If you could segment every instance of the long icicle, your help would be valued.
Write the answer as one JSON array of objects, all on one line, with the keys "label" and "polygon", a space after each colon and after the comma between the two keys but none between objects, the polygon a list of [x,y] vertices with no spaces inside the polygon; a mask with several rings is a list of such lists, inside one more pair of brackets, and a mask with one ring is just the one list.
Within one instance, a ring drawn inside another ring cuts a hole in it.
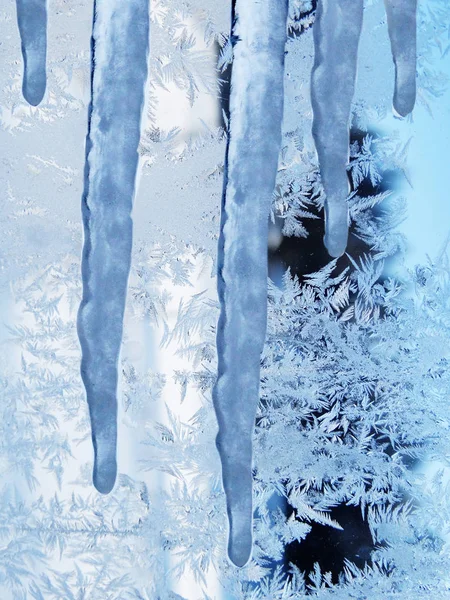
[{"label": "long icicle", "polygon": [[326,196],[325,207],[325,232],[324,243],[331,257],[340,257],[345,251],[348,238],[348,211],[347,198],[349,191],[349,184],[346,170],[349,158],[349,123],[356,76],[358,46],[362,26],[363,10],[363,0],[318,0],[315,21],[313,30],[315,51],[315,60],[312,72],[311,91],[313,114],[313,134],[319,159],[322,182]]},{"label": "long icicle", "polygon": [[131,214],[138,160],[141,114],[143,110],[149,45],[149,13],[148,0],[97,0],[95,4],[92,44],[92,94],[86,150],[85,183],[82,205],[84,229],[84,244],[82,262],[83,296],[78,315],[78,332],[82,350],[81,373],[86,390],[90,414],[94,456],[93,482],[99,492],[108,493],[114,486],[116,475],[118,361],[122,337],[124,312],[132,246],[132,223]]},{"label": "long icicle", "polygon": [[395,111],[403,117],[409,114],[414,108],[416,96],[416,51],[417,26],[416,22],[417,16],[417,0],[385,0],[388,28],[395,69],[395,86],[393,104]]},{"label": "long icicle", "polygon": [[235,565],[242,566],[249,560],[252,548],[252,437],[259,398],[260,358],[266,334],[267,306],[267,259],[268,221],[271,199],[275,184],[281,139],[281,126],[283,110],[283,81],[287,10],[287,0],[237,0],[232,33],[234,44],[231,84],[229,135],[225,168],[224,188],[218,256],[218,291],[221,307],[217,334],[218,378],[212,394],[219,427],[216,443],[220,455],[229,524],[228,555]]},{"label": "long icicle", "polygon": [[21,40],[21,46],[24,66],[23,75],[22,93],[26,101],[33,106],[37,106],[42,100],[44,96],[46,88],[46,64],[47,42],[47,4],[46,0],[16,0],[18,26]]}]

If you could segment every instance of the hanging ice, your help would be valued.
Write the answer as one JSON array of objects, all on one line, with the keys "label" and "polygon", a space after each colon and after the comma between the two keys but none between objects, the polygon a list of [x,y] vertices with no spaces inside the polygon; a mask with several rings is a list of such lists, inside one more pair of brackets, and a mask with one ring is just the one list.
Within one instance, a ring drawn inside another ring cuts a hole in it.
[{"label": "hanging ice", "polygon": [[313,113],[313,134],[318,154],[322,181],[326,197],[325,206],[325,245],[331,257],[339,257],[345,252],[348,235],[348,213],[347,198],[349,191],[349,185],[346,168],[349,158],[349,120],[355,84],[358,47],[362,24],[363,12],[363,0],[318,0],[314,29],[315,60],[312,73],[311,90]]},{"label": "hanging ice", "polygon": [[413,110],[416,97],[416,47],[417,27],[416,22],[417,0],[385,0],[388,28],[393,58],[395,66],[395,87],[393,101],[394,108],[399,115],[404,117]]},{"label": "hanging ice", "polygon": [[86,391],[90,414],[95,457],[93,482],[99,492],[108,493],[114,485],[116,474],[118,360],[122,336],[124,310],[132,247],[132,225],[131,214],[138,160],[137,150],[140,137],[140,123],[143,106],[149,44],[148,0],[99,0],[95,3],[92,45],[92,93],[86,150],[85,185],[82,206],[85,239],[82,261],[83,296],[78,315],[78,330],[82,351],[81,372]]},{"label": "hanging ice", "polygon": [[21,40],[21,46],[24,64],[23,81],[22,89],[24,98],[29,104],[36,106],[42,101],[46,87],[46,61],[47,39],[47,6],[46,0],[16,0],[18,26]]},{"label": "hanging ice", "polygon": [[[313,134],[318,154],[322,181],[326,197],[325,206],[325,245],[331,257],[339,257],[345,252],[348,236],[348,213],[347,200],[349,185],[346,170],[349,157],[349,120],[355,84],[358,48],[363,16],[363,0],[318,0],[314,30],[315,60],[312,74],[311,89],[313,112]],[[389,33],[396,74],[393,104],[398,115],[405,116],[414,108],[416,92],[416,20],[417,0],[385,0]]]},{"label": "hanging ice", "polygon": [[287,0],[237,0],[233,32],[234,48],[231,82],[230,115],[230,131],[226,161],[220,238],[218,252],[218,290],[221,307],[217,336],[218,362],[218,377],[213,396],[219,427],[217,446],[221,459],[229,522],[229,557],[238,566],[243,566],[250,557],[252,545],[252,436],[259,397],[260,357],[266,333],[268,220],[272,194],[274,190],[281,139],[281,125],[283,109],[283,77],[286,34]]}]

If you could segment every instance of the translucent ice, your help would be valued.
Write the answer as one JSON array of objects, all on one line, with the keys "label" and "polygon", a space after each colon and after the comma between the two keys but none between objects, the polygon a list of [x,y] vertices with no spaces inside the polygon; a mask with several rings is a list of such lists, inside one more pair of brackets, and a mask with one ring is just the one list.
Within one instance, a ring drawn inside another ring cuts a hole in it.
[{"label": "translucent ice", "polygon": [[46,85],[46,62],[47,40],[47,9],[46,0],[16,0],[18,25],[19,29],[24,66],[22,91],[24,98],[29,104],[36,106],[41,102],[45,93]]},{"label": "translucent ice", "polygon": [[[315,61],[312,73],[311,89],[313,112],[313,134],[318,154],[322,181],[326,197],[325,206],[325,245],[331,257],[339,257],[345,252],[348,236],[348,223],[349,219],[347,201],[349,186],[346,170],[349,158],[349,124],[356,77],[358,48],[363,16],[363,0],[318,0],[314,30]],[[394,109],[398,115],[405,116],[413,110],[416,94],[416,22],[417,0],[385,0],[388,28],[395,68],[395,86],[393,102]]]},{"label": "translucent ice", "polygon": [[325,245],[331,257],[339,257],[345,252],[348,236],[348,213],[347,198],[349,191],[349,184],[346,170],[349,158],[349,125],[351,106],[354,93],[357,63],[358,46],[362,26],[363,10],[363,0],[322,0],[318,2],[314,27],[315,60],[312,73],[311,89],[313,112],[313,134],[319,159],[322,182],[326,196],[325,207]]},{"label": "translucent ice", "polygon": [[221,459],[229,522],[229,557],[238,566],[243,566],[249,559],[252,547],[252,438],[259,395],[260,371],[260,356],[265,338],[267,305],[267,260],[268,220],[272,194],[274,189],[281,141],[281,125],[283,110],[283,77],[286,34],[287,0],[269,0],[262,3],[255,0],[237,0],[233,32],[234,56],[232,67],[230,109],[230,130],[227,152],[221,226],[218,255],[218,287],[221,309],[217,335],[218,364],[218,379],[213,392],[214,403],[219,425],[217,444]]},{"label": "translucent ice", "polygon": [[416,22],[417,0],[385,0],[389,35],[395,68],[395,86],[393,102],[394,109],[399,115],[404,117],[413,110],[416,97],[416,49],[417,27]]},{"label": "translucent ice", "polygon": [[86,153],[85,182],[82,209],[85,235],[82,262],[83,296],[78,315],[78,330],[82,351],[81,372],[86,391],[90,414],[95,457],[93,481],[99,492],[108,493],[114,485],[116,474],[118,360],[122,337],[124,311],[131,256],[132,238],[132,225],[131,214],[138,160],[141,114],[143,109],[149,44],[149,27],[148,4],[147,0],[97,0],[93,24],[92,92]]}]

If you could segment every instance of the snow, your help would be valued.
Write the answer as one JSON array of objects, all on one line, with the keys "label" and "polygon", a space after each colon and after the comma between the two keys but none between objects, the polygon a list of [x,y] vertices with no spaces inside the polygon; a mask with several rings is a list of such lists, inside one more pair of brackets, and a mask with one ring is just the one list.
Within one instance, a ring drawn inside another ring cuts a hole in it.
[{"label": "snow", "polygon": [[86,391],[90,414],[94,449],[94,484],[99,492],[108,493],[114,485],[116,473],[118,360],[122,338],[124,312],[132,246],[132,223],[131,214],[138,163],[138,147],[146,81],[149,40],[148,2],[133,0],[123,3],[118,0],[96,0],[93,34],[93,86],[86,154],[85,186],[82,208],[85,236],[82,262],[83,296],[78,315],[78,329],[82,352],[81,372]]}]

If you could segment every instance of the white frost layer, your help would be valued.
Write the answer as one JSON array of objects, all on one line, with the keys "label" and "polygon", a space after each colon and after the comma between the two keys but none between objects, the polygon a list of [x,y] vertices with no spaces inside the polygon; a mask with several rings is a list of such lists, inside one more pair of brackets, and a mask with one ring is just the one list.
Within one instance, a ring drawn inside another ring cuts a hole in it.
[{"label": "white frost layer", "polygon": [[218,362],[218,377],[213,396],[219,427],[217,446],[220,453],[230,529],[228,550],[230,559],[238,566],[243,566],[250,557],[252,545],[252,436],[259,397],[260,357],[266,335],[267,301],[267,262],[268,220],[272,194],[274,189],[281,141],[281,125],[283,110],[283,78],[286,35],[287,0],[237,0],[233,34],[235,42],[231,81],[230,114],[230,136],[228,144],[218,257],[218,289],[221,307],[217,336]]},{"label": "white frost layer", "polygon": [[18,26],[21,40],[21,45],[24,65],[22,90],[24,98],[29,104],[36,106],[41,102],[44,96],[46,88],[46,63],[47,41],[47,4],[46,0],[16,0]]},{"label": "white frost layer", "polygon": [[92,99],[86,155],[85,187],[82,206],[85,238],[82,261],[83,296],[78,315],[78,330],[82,351],[81,372],[86,391],[90,413],[94,454],[94,485],[101,493],[108,493],[114,485],[116,474],[118,360],[122,338],[123,320],[132,246],[132,225],[131,214],[138,161],[138,148],[146,79],[149,44],[148,0],[96,0],[93,33],[93,78]]},{"label": "white frost layer", "polygon": [[313,134],[319,159],[322,182],[326,196],[325,209],[325,233],[324,242],[330,255],[334,257],[341,256],[345,251],[347,243],[349,222],[347,200],[349,185],[346,168],[349,160],[349,122],[356,77],[358,46],[362,26],[363,10],[363,0],[318,0],[314,30],[315,59],[311,82],[311,92],[313,112]]}]

